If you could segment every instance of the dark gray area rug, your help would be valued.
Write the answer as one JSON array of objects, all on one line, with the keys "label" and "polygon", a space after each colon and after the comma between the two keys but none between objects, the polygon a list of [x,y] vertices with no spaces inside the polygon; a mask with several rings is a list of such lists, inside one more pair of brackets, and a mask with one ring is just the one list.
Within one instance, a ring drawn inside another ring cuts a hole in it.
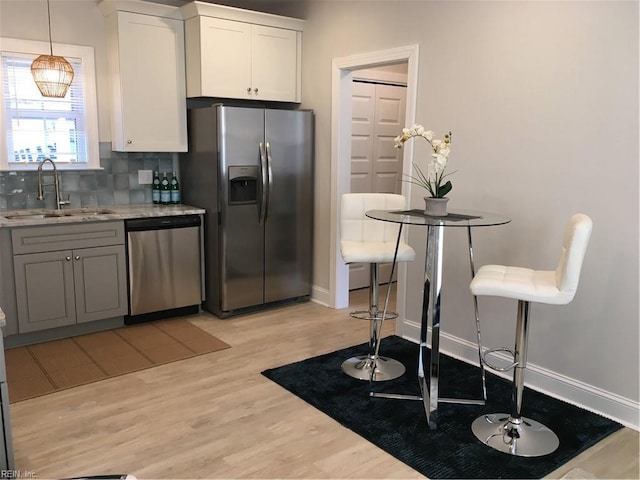
[{"label": "dark gray area rug", "polygon": [[[369,382],[351,378],[341,371],[341,363],[349,357],[366,353],[368,345],[363,344],[265,371],[262,374],[430,479],[447,478],[541,478],[622,427],[619,423],[532,390],[525,387],[522,414],[546,425],[559,436],[560,447],[550,455],[534,458],[514,457],[494,450],[479,442],[471,431],[471,422],[483,413],[509,412],[511,382],[487,372],[488,401],[485,406],[440,403],[438,427],[434,432],[427,427],[422,401],[369,398]],[[396,336],[383,338],[380,353],[400,361],[407,367],[407,373],[398,379],[374,384],[376,390],[413,395],[420,394],[417,378],[418,345]],[[480,372],[478,368],[442,354],[441,358],[440,397],[480,397]]]}]

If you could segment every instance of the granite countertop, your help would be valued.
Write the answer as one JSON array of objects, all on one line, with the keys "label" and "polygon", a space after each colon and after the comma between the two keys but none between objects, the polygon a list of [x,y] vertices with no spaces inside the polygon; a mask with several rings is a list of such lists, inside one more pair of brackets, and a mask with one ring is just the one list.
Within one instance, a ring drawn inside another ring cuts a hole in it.
[{"label": "granite countertop", "polygon": [[55,225],[68,223],[89,222],[163,216],[172,216],[196,214],[204,214],[206,209],[184,205],[165,205],[145,204],[141,205],[101,206],[77,208],[64,208],[60,210],[42,209],[6,210],[0,212],[0,228],[8,228],[22,226]]}]

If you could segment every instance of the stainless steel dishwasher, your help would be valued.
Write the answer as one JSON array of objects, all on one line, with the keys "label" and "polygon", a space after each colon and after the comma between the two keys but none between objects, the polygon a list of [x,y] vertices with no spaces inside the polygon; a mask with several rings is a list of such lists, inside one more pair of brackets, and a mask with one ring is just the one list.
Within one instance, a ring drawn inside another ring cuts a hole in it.
[{"label": "stainless steel dishwasher", "polygon": [[126,220],[125,225],[127,234],[129,314],[124,317],[125,325],[175,316],[197,313],[203,300],[202,290],[200,226],[202,221],[199,215],[157,217]]}]

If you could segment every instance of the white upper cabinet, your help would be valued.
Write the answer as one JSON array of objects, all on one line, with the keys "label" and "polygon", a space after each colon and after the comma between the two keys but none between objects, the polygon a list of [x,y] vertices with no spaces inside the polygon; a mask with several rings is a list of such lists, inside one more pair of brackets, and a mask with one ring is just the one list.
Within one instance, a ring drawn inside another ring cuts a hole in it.
[{"label": "white upper cabinet", "polygon": [[198,2],[193,2],[183,8],[185,23],[187,97],[216,97],[264,101],[301,102],[301,79],[300,72],[301,62],[302,20],[265,14]]},{"label": "white upper cabinet", "polygon": [[300,32],[269,27],[253,25],[251,31],[252,48],[251,65],[253,94],[255,98],[294,102],[300,102],[299,67],[297,52],[298,38]]},{"label": "white upper cabinet", "polygon": [[188,71],[187,78],[187,97],[206,97],[247,98],[250,93],[251,79],[251,25],[244,23],[209,17],[195,17],[185,21],[186,37],[186,63]]},{"label": "white upper cabinet", "polygon": [[[109,79],[111,96],[111,130],[113,150],[127,152],[187,152],[186,99],[184,33],[184,24],[180,17],[179,9],[173,10],[178,18],[172,18],[159,15],[120,10],[131,5],[146,9],[149,3],[139,7],[142,2],[111,2],[106,0],[99,4],[106,17]],[[165,10],[161,9],[159,13],[163,14]]]}]

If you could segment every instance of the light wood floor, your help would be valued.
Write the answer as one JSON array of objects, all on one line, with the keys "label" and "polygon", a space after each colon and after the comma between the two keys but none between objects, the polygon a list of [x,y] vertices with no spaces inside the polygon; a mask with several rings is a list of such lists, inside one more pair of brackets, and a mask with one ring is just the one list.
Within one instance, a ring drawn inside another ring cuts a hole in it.
[{"label": "light wood floor", "polygon": [[[11,411],[16,467],[24,477],[55,478],[112,473],[130,473],[141,479],[217,478],[424,478],[418,473],[339,424],[261,375],[260,371],[366,341],[369,326],[348,316],[349,309],[333,310],[309,302],[222,321],[207,313],[193,318],[193,322],[231,345],[230,349],[138,372],[11,405]],[[613,435],[553,473],[550,478],[639,478],[639,433],[626,428]],[[352,296],[352,307],[366,303],[366,291]],[[393,333],[393,325],[389,322],[387,333]]]}]

